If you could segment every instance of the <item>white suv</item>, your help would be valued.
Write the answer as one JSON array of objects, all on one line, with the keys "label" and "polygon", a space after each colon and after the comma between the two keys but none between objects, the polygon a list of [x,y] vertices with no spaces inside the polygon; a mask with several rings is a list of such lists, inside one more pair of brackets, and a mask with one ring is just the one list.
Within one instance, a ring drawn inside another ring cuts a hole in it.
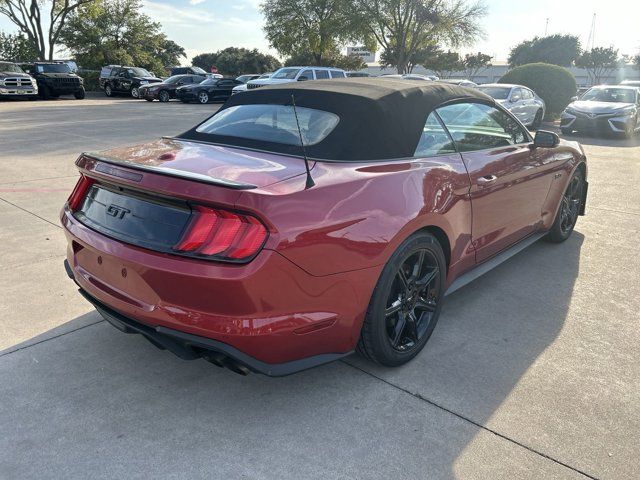
[{"label": "white suv", "polygon": [[296,67],[284,67],[279,69],[268,78],[252,80],[246,83],[248,89],[253,89],[268,85],[293,82],[298,81],[343,78],[346,78],[346,72],[341,69],[330,67],[316,67],[308,66],[306,67],[298,66]]}]

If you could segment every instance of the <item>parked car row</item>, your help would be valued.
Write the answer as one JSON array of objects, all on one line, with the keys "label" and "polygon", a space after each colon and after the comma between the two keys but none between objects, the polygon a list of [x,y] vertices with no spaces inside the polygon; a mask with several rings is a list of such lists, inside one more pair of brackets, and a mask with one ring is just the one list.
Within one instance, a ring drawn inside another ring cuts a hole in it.
[{"label": "parked car row", "polygon": [[0,97],[34,98],[50,99],[65,95],[72,95],[77,99],[85,99],[85,92],[83,79],[73,72],[67,63],[61,62],[47,62],[19,63],[0,61]]}]

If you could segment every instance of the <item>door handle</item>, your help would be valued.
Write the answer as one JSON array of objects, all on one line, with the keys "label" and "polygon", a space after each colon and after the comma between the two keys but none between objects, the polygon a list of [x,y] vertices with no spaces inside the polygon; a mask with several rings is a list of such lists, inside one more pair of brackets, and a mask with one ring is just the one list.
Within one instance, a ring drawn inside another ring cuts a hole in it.
[{"label": "door handle", "polygon": [[479,177],[476,183],[480,186],[485,186],[495,183],[498,178],[497,176],[493,175],[484,175],[486,176]]}]

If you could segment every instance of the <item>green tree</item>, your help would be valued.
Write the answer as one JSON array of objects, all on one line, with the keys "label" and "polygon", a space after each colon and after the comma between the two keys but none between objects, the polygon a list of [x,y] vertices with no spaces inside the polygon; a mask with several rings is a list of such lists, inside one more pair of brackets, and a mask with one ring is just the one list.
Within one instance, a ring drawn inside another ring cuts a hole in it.
[{"label": "green tree", "polygon": [[464,67],[460,56],[457,52],[449,51],[441,51],[429,59],[428,63],[423,64],[424,67],[433,71],[441,78],[448,78],[454,72],[462,70]]},{"label": "green tree", "polygon": [[397,69],[398,73],[407,73],[412,65],[416,64],[414,56],[431,45],[444,44],[454,47],[469,44],[482,35],[479,20],[487,13],[483,3],[470,3],[466,0],[453,0],[449,1],[435,0],[353,0],[353,10],[360,13],[365,21],[370,33],[381,46],[386,59]]},{"label": "green tree", "polygon": [[314,55],[309,52],[298,52],[290,56],[285,62],[285,66],[296,66],[313,65],[335,67],[351,71],[366,68],[366,65],[360,57],[353,55],[351,56],[343,55],[338,51],[328,53],[320,64],[316,64]]},{"label": "green tree", "polygon": [[563,111],[570,102],[572,97],[576,95],[577,87],[574,77],[568,69],[554,65],[542,63],[536,63],[520,66],[515,68],[506,73],[499,81],[499,83],[514,84],[518,84],[526,86],[533,90],[545,101],[547,117],[552,118]]},{"label": "green tree", "polygon": [[22,34],[9,34],[0,31],[0,59],[15,61],[31,61],[38,58],[38,53],[33,44]]},{"label": "green tree", "polygon": [[619,56],[618,50],[613,47],[596,47],[589,51],[585,51],[577,58],[575,63],[577,67],[584,68],[587,72],[593,85],[599,84],[605,79],[609,77],[620,65],[621,60]]},{"label": "green tree", "polygon": [[265,0],[261,7],[265,17],[265,29],[266,36],[271,46],[284,56],[298,55],[302,52],[309,52],[313,57],[313,64],[322,65],[339,50],[341,46],[349,42],[363,42],[368,46],[373,46],[371,39],[367,39],[365,26],[362,18],[353,11],[349,0]]},{"label": "green tree", "polygon": [[481,71],[491,66],[491,62],[492,56],[479,52],[475,54],[466,54],[464,58],[461,61],[462,67],[462,71],[464,71],[466,78],[471,79],[477,75]]},{"label": "green tree", "polygon": [[0,15],[6,16],[11,22],[17,26],[20,33],[24,34],[33,51],[37,52],[37,60],[52,60],[56,46],[58,45],[60,36],[70,15],[77,11],[81,7],[95,0],[0,0]]},{"label": "green tree", "polygon": [[200,67],[207,71],[215,65],[220,73],[231,76],[236,76],[247,73],[258,73],[271,72],[281,67],[280,61],[271,55],[261,53],[256,49],[250,50],[245,48],[229,47],[214,53],[206,53],[195,56],[192,60],[192,64]]},{"label": "green tree", "polygon": [[96,69],[104,65],[113,64],[133,65],[145,68],[159,75],[163,74],[166,68],[179,64],[180,58],[185,56],[184,49],[168,38],[161,32],[159,23],[154,22],[141,12],[142,4],[141,0],[98,0],[82,6],[70,16],[60,38],[62,43],[71,51],[80,65],[85,68]]},{"label": "green tree", "polygon": [[580,42],[577,36],[556,34],[544,37],[535,37],[531,40],[524,41],[512,48],[508,60],[510,67],[539,62],[568,67],[572,65],[580,54],[581,50]]}]

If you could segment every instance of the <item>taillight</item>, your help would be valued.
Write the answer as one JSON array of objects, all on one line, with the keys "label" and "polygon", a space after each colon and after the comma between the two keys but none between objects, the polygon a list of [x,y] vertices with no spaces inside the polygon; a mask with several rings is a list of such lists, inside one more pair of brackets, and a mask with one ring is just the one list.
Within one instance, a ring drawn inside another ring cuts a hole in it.
[{"label": "taillight", "polygon": [[86,196],[89,189],[96,181],[81,174],[80,178],[77,183],[68,200],[68,204],[71,211],[75,211],[81,206],[83,201]]},{"label": "taillight", "polygon": [[267,231],[264,225],[256,218],[252,216],[223,210],[200,206],[196,206],[187,230],[178,244],[174,246],[174,250],[199,256],[206,256],[220,259],[235,260],[239,261],[248,259],[254,256],[262,247],[267,236]]}]

